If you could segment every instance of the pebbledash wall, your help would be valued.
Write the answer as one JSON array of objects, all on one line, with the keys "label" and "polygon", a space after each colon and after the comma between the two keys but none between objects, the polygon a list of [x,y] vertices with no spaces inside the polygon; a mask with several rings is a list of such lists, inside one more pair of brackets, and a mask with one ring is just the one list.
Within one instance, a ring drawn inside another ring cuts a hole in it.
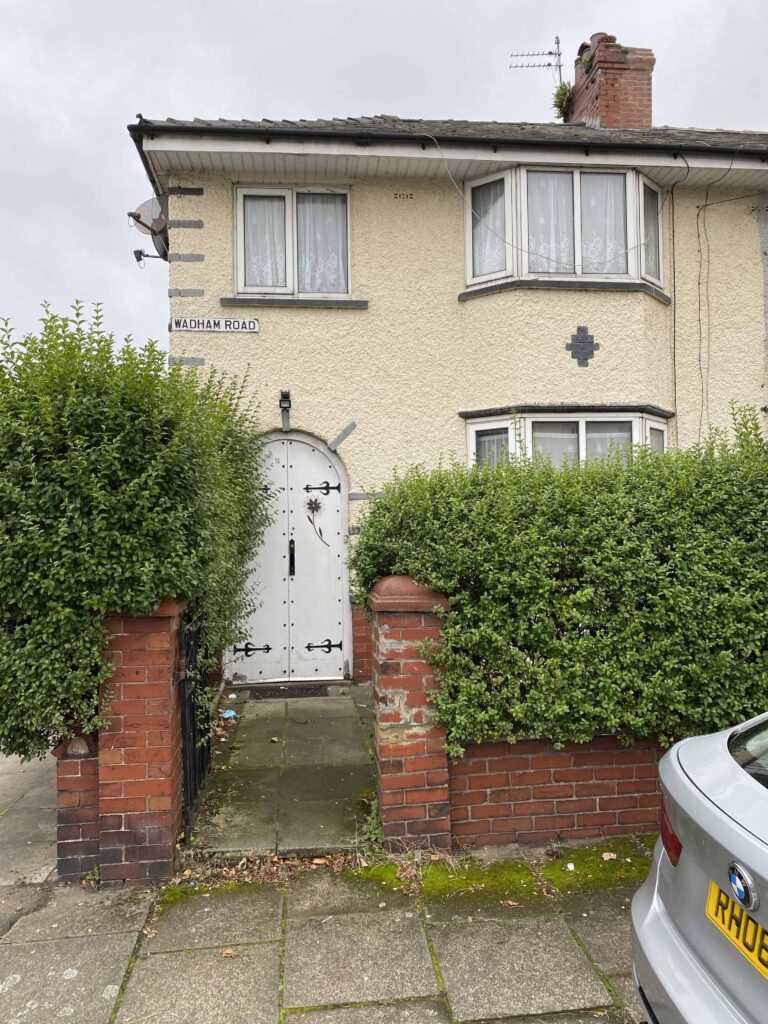
[{"label": "pebbledash wall", "polygon": [[151,616],[111,615],[104,620],[110,638],[106,654],[115,669],[105,688],[111,696],[106,714],[110,726],[97,734],[74,737],[61,743],[54,752],[57,762],[57,856],[59,880],[73,882],[95,871],[104,886],[169,878],[174,870],[177,837],[182,823],[182,743],[179,686],[179,633],[185,602],[166,599]]},{"label": "pebbledash wall", "polygon": [[[742,189],[709,188],[706,221],[709,249],[703,265],[708,293],[700,300],[699,210],[706,190],[680,185],[662,207],[665,263],[663,289],[676,299],[671,306],[646,293],[523,288],[457,301],[465,286],[463,200],[449,180],[304,178],[298,183],[350,186],[350,257],[352,298],[368,301],[368,308],[280,308],[249,303],[224,309],[219,300],[237,297],[232,252],[236,186],[287,184],[278,179],[190,173],[171,177],[168,186],[202,193],[170,196],[170,223],[203,226],[170,228],[170,252],[200,255],[199,260],[170,262],[171,316],[258,316],[259,334],[171,331],[170,354],[248,377],[265,431],[280,428],[279,391],[291,389],[291,426],[330,442],[350,420],[357,426],[340,447],[353,492],[375,492],[396,466],[433,465],[451,453],[466,459],[465,423],[458,412],[526,404],[653,405],[676,413],[670,424],[670,443],[692,444],[710,424],[727,426],[732,401],[765,406],[766,328],[760,213]],[[564,349],[577,326],[585,324],[601,347],[585,369]],[[672,285],[671,227],[674,208],[675,267]],[[363,503],[353,501],[353,517]]]},{"label": "pebbledash wall", "polygon": [[375,585],[369,599],[373,622],[373,673],[376,714],[375,731],[379,802],[386,844],[395,849],[426,845],[440,849],[513,842],[532,843],[606,836],[656,830],[659,822],[660,795],[657,764],[663,751],[651,740],[625,747],[613,736],[598,737],[586,744],[567,744],[559,750],[545,740],[469,745],[460,760],[449,762],[444,750],[445,734],[430,718],[429,694],[437,685],[432,669],[422,658],[420,646],[426,641],[439,642],[441,620],[435,609],[448,607],[444,596],[419,586],[409,577],[387,577]]}]

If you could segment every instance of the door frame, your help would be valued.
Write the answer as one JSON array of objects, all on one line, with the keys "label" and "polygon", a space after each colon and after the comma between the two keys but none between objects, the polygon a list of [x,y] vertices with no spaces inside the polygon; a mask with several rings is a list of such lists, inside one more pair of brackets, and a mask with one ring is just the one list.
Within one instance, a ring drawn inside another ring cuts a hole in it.
[{"label": "door frame", "polygon": [[[338,474],[342,489],[341,494],[341,527],[344,556],[342,560],[342,586],[344,597],[342,603],[342,631],[344,680],[352,680],[354,663],[353,654],[352,608],[349,594],[349,571],[347,554],[349,547],[349,476],[342,460],[319,436],[310,433],[293,429],[289,431],[273,430],[260,435],[260,439],[265,445],[273,441],[297,441],[306,443],[319,450],[334,466]],[[233,662],[229,650],[226,662],[226,677],[231,680]],[[265,601],[269,596],[263,592],[262,596]],[[329,685],[333,685],[333,681],[325,681]]]}]

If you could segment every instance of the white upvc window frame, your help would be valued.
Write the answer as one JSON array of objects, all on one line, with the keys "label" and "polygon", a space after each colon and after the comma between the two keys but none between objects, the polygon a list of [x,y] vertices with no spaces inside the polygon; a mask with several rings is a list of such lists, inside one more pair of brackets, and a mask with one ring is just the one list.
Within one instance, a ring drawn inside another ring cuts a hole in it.
[{"label": "white upvc window frame", "polygon": [[466,421],[468,462],[470,466],[475,465],[477,458],[477,434],[490,430],[506,429],[508,433],[508,450],[510,454],[518,452],[518,445],[519,425],[517,419],[505,414],[497,416],[492,416]]},{"label": "white upvc window frame", "polygon": [[[352,293],[351,268],[350,186],[319,186],[299,185],[291,187],[256,186],[237,186],[235,193],[236,212],[235,221],[235,242],[237,295],[283,295],[304,298],[330,299],[349,298]],[[347,271],[347,292],[322,293],[298,291],[298,212],[297,195],[310,193],[346,195]],[[285,196],[286,285],[278,287],[245,285],[245,254],[244,197],[253,196]]]},{"label": "white upvc window frame", "polygon": [[[516,189],[513,171],[507,170],[467,181],[464,188],[465,200],[465,270],[467,283],[473,285],[516,276],[517,268],[514,206]],[[475,218],[472,207],[472,189],[500,180],[504,181],[505,239],[505,269],[486,275],[474,276],[473,247],[473,225]]]},{"label": "white upvc window frame", "polygon": [[[624,170],[610,167],[572,167],[531,165],[520,169],[520,199],[521,277],[532,280],[573,280],[579,277],[586,280],[623,281],[639,279],[639,265],[637,253],[637,172],[631,169]],[[574,272],[553,271],[549,272],[529,271],[528,247],[529,243],[528,199],[528,176],[529,172],[570,174],[573,193],[573,216]],[[583,271],[581,205],[581,174],[604,174],[623,175],[625,180],[625,214],[627,269],[624,273],[602,274]]]},{"label": "white upvc window frame", "polygon": [[632,422],[632,446],[650,445],[650,429],[662,430],[664,441],[664,451],[668,449],[668,428],[666,419],[632,411],[615,411],[533,412],[473,419],[466,421],[468,466],[476,464],[476,438],[479,431],[506,427],[509,432],[509,454],[533,454],[533,424],[541,422],[578,422],[579,461],[583,464],[586,460],[586,422]]},{"label": "white upvc window frame", "polygon": [[[612,166],[575,166],[530,164],[464,181],[465,209],[465,280],[469,288],[505,279],[563,281],[585,280],[594,281],[648,282],[659,288],[663,288],[664,266],[664,251],[662,218],[663,190],[637,169]],[[528,185],[527,176],[529,172],[565,173],[571,175],[574,216],[574,272],[529,272],[528,247]],[[581,174],[624,174],[625,181],[627,272],[619,274],[598,274],[584,271],[581,246]],[[488,275],[474,276],[472,252],[472,189],[496,180],[504,180],[505,194],[505,226],[507,238],[507,256],[505,269]],[[661,276],[657,278],[646,271],[644,253],[643,189],[646,185],[657,193],[659,214],[659,267]]]},{"label": "white upvc window frame", "polygon": [[[664,267],[664,257],[662,219],[663,198],[662,189],[643,174],[638,173],[637,192],[637,212],[638,250],[640,257],[640,273],[641,277],[658,287],[662,286]],[[659,276],[657,277],[647,271],[645,262],[646,245],[644,223],[644,190],[646,186],[656,194],[657,200],[657,214],[659,261]]]}]

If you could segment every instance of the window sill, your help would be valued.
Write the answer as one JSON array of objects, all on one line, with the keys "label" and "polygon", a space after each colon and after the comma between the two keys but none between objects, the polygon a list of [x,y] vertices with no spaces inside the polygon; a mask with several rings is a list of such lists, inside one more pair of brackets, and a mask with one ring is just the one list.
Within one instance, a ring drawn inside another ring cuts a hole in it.
[{"label": "window sill", "polygon": [[368,300],[352,299],[341,296],[337,298],[306,298],[290,296],[241,296],[237,297],[220,297],[221,306],[228,307],[247,306],[307,308],[343,308],[368,309]]},{"label": "window sill", "polygon": [[485,285],[474,286],[458,294],[458,301],[463,302],[478,297],[508,290],[525,289],[576,290],[586,291],[644,292],[666,305],[671,304],[671,297],[657,287],[646,281],[629,280],[625,281],[617,280],[571,279],[540,279],[515,279],[491,282]]}]

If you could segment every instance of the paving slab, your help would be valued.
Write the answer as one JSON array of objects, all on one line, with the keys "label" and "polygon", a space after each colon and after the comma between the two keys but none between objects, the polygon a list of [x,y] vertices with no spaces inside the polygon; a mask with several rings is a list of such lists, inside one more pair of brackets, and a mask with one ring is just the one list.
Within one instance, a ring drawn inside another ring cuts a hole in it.
[{"label": "paving slab", "polygon": [[443,1002],[430,999],[402,1002],[396,1004],[361,1007],[351,1007],[319,1011],[305,1011],[287,1015],[287,1021],[299,1020],[311,1024],[450,1024],[450,1016]]},{"label": "paving slab", "polygon": [[338,766],[361,765],[371,763],[371,756],[361,729],[356,724],[348,730],[348,735],[332,739],[310,738],[298,740],[294,737],[287,742],[284,754],[284,765],[289,766],[314,766],[333,765]]},{"label": "paving slab", "polygon": [[320,855],[348,848],[354,844],[356,829],[353,804],[347,800],[281,801],[277,837],[277,852],[281,855]]},{"label": "paving slab", "polygon": [[349,872],[336,876],[328,869],[300,874],[292,882],[287,894],[287,920],[297,918],[334,916],[343,914],[402,909],[413,910],[413,901],[403,893],[393,891],[370,880],[352,877]]},{"label": "paving slab", "polygon": [[208,894],[195,894],[184,897],[161,912],[150,926],[153,936],[144,944],[144,950],[150,953],[197,948],[233,945],[243,943],[280,940],[283,892],[272,886],[259,887],[254,886],[233,891],[215,890]]},{"label": "paving slab", "polygon": [[631,971],[632,960],[630,909],[631,891],[625,890],[619,892],[603,891],[566,902],[566,921],[584,944],[593,960],[605,974],[621,974]]},{"label": "paving slab", "polygon": [[642,1009],[632,976],[623,976],[625,977],[611,978],[610,980],[615,989],[633,1024],[640,1024],[645,1021],[645,1013]]},{"label": "paving slab", "polygon": [[267,700],[265,701],[248,701],[243,707],[242,720],[247,721],[256,720],[285,721],[286,715],[286,700]]},{"label": "paving slab", "polygon": [[0,936],[4,935],[20,917],[44,906],[50,894],[48,890],[40,886],[18,885],[0,887]]},{"label": "paving slab", "polygon": [[438,988],[426,940],[417,913],[406,911],[352,914],[328,918],[288,919],[286,934],[284,989],[284,1006],[289,1007],[307,1007],[433,995],[438,995]]},{"label": "paving slab", "polygon": [[260,855],[273,854],[277,847],[277,800],[262,803],[252,802],[227,802],[217,808],[208,808],[204,799],[195,827],[194,834],[202,848],[215,852]]},{"label": "paving slab", "polygon": [[135,933],[49,941],[0,945],[0,1020],[28,1024],[50,1024],[54,1021],[71,1019],[79,1024],[108,1024],[135,942]]},{"label": "paving slab", "polygon": [[55,837],[49,842],[21,842],[9,840],[4,836],[2,826],[4,815],[0,820],[0,886],[13,885],[19,883],[40,884],[46,881],[56,869],[56,848]]},{"label": "paving slab", "polygon": [[610,1006],[611,998],[574,940],[563,920],[548,918],[520,918],[510,922],[482,921],[433,925],[433,938],[449,1001],[455,1018],[464,1021],[547,1013],[591,1007]]},{"label": "paving slab", "polygon": [[210,773],[204,791],[205,808],[219,808],[226,803],[251,803],[268,806],[278,800],[281,773],[279,768],[264,768],[257,770],[237,771],[224,768]]},{"label": "paving slab", "polygon": [[357,718],[357,712],[354,700],[349,696],[338,697],[304,698],[289,701],[287,708],[287,718],[289,725],[314,723],[319,719],[326,718],[346,717]]},{"label": "paving slab", "polygon": [[348,800],[372,792],[375,786],[375,773],[373,764],[356,764],[352,765],[325,765],[313,766],[310,771],[305,767],[285,767],[280,776],[280,793],[282,802],[347,799]]},{"label": "paving slab", "polygon": [[34,774],[35,773],[51,773],[55,778],[55,759],[52,755],[42,759],[35,759],[31,761],[22,761],[18,756],[4,756],[0,755],[0,776],[8,774],[14,774],[20,772]]},{"label": "paving slab", "polygon": [[237,947],[235,957],[222,956],[220,950],[198,950],[155,954],[138,960],[127,984],[123,1001],[116,1019],[116,1024],[230,1024],[274,1024],[278,1017],[279,957],[277,944]]},{"label": "paving slab", "polygon": [[597,1010],[588,1010],[542,1015],[507,1017],[481,1021],[473,1021],[472,1024],[634,1024],[623,1010],[615,1008],[601,1008]]},{"label": "paving slab", "polygon": [[96,935],[130,933],[135,937],[145,923],[156,893],[137,889],[121,892],[89,890],[77,885],[52,888],[46,905],[34,913],[20,918],[3,938],[0,943],[33,942]]},{"label": "paving slab", "polygon": [[[266,730],[263,735],[249,733],[244,728],[236,731],[233,735],[226,763],[231,771],[248,770],[277,767],[281,764],[284,754],[284,744],[281,734],[271,729]],[[270,735],[278,735],[278,742],[272,742]]]}]

